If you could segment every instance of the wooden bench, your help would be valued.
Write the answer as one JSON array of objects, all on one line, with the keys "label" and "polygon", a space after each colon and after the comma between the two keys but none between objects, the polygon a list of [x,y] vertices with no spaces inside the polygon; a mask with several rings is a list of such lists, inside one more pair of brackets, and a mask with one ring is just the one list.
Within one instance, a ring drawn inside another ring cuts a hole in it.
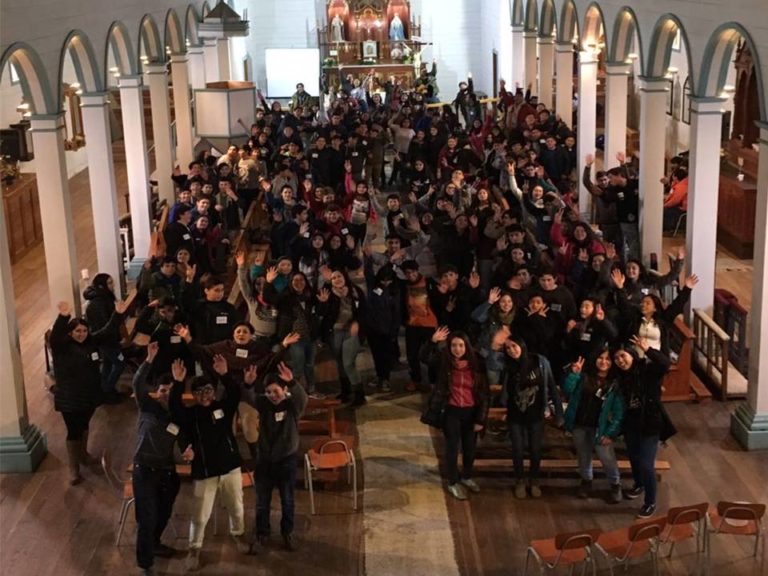
[{"label": "wooden bench", "polygon": [[[579,467],[577,459],[542,459],[540,463],[540,469],[544,474],[565,473],[569,474],[578,472]],[[488,472],[508,472],[512,470],[513,466],[513,460],[505,458],[476,459],[474,466],[476,470]],[[661,474],[671,469],[670,462],[662,460],[657,460],[655,466],[657,477],[661,479]],[[621,474],[625,475],[631,473],[631,465],[629,460],[618,460],[618,467]],[[598,458],[593,461],[593,469],[602,469],[602,463]],[[530,462],[527,458],[524,462],[526,469],[530,466]]]},{"label": "wooden bench", "polygon": [[747,391],[747,380],[730,361],[730,347],[731,339],[728,335],[711,317],[697,308],[694,312],[694,328],[695,338],[694,345],[693,366],[695,371],[706,385],[713,389],[721,400],[746,397]]}]

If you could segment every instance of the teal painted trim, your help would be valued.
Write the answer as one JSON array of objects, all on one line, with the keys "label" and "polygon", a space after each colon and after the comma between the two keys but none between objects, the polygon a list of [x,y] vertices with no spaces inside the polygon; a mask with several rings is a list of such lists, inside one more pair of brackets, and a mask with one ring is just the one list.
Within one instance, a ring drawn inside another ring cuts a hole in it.
[{"label": "teal painted trim", "polygon": [[[587,23],[586,18],[592,8],[596,9],[599,15],[600,21],[602,25],[604,31],[607,31],[606,21],[601,7],[598,3],[593,1],[588,6],[584,14],[584,24],[582,28],[583,34],[579,35],[580,42],[583,42],[586,38],[583,37],[590,31],[587,28]],[[595,31],[596,36],[599,34],[599,25]],[[597,42],[598,38],[596,37],[595,39]]]},{"label": "teal painted trim", "polygon": [[731,416],[731,433],[741,445],[745,449],[750,451],[755,450],[763,450],[768,449],[768,414],[755,414],[751,407],[745,402],[739,406]]},{"label": "teal painted trim", "polygon": [[27,71],[24,66],[15,66],[25,99],[31,104],[33,114],[53,114],[60,110],[54,98],[42,61],[35,50],[25,42],[15,42],[5,50],[0,58],[0,71],[4,69],[14,53],[20,50],[24,52],[29,59],[36,82],[39,87],[43,101],[39,102],[32,97],[31,83],[32,79],[28,78]]},{"label": "teal painted trim", "polygon": [[184,38],[185,42],[189,40],[191,46],[195,46],[202,45],[199,40],[198,33],[198,25],[201,20],[200,16],[194,5],[190,4],[185,15]]},{"label": "teal painted trim", "polygon": [[555,9],[553,0],[543,0],[540,22],[538,28],[540,37],[551,37],[554,30],[555,18]]},{"label": "teal painted trim", "polygon": [[659,17],[655,25],[650,44],[650,51],[647,63],[647,67],[641,68],[647,76],[663,76],[670,63],[672,45],[674,41],[674,35],[670,34],[663,53],[663,60],[660,67],[656,60],[656,50],[653,49],[660,41],[663,25],[668,21],[674,22],[681,34],[681,44],[684,43],[686,51],[689,74],[691,85],[691,94],[696,94],[696,87],[698,84],[693,73],[695,69],[692,64],[692,59],[688,35],[679,18],[675,14],[667,13]]},{"label": "teal painted trim", "polygon": [[526,4],[525,21],[525,31],[531,32],[537,30],[538,20],[538,11],[537,0],[527,0]]},{"label": "teal painted trim", "polygon": [[[758,92],[758,107],[761,119],[768,122],[768,95],[762,75],[762,67],[760,61],[760,55],[749,32],[738,22],[730,21],[722,24],[714,30],[705,49],[700,76],[700,81],[698,85],[703,92],[702,96],[713,96],[713,94],[706,94],[713,62],[714,54],[719,42],[719,37],[724,31],[732,30],[738,33],[741,38],[747,43],[753,58]],[[720,93],[725,85],[726,80],[736,42],[735,40],[724,53],[718,72],[718,80],[715,96]],[[698,93],[692,89],[692,94]]]},{"label": "teal painted trim", "polygon": [[[59,88],[58,93],[59,101],[63,101],[63,72],[67,54],[71,57],[77,79],[81,86],[84,92],[95,93],[105,91],[105,76],[101,76],[96,60],[95,54],[91,42],[84,32],[77,30],[72,30],[67,36],[63,44],[60,52],[59,71]],[[81,44],[85,52],[86,62],[82,61],[80,53],[75,48],[72,44],[76,38]],[[88,81],[84,72],[85,65],[89,67],[93,81],[93,85]]]},{"label": "teal painted trim", "polygon": [[[637,22],[637,17],[632,7],[624,6],[617,16],[612,37],[611,47],[609,51],[611,61],[622,61],[626,59],[631,50],[633,36],[637,36],[638,48],[638,54],[640,61],[640,71],[644,70],[644,56],[643,43],[640,29]],[[631,19],[631,24],[632,28],[627,35],[625,42],[623,58],[619,58],[617,54],[618,42],[618,33],[620,26],[620,20],[624,14],[628,14]]]},{"label": "teal painted trim", "polygon": [[35,471],[44,458],[48,451],[46,436],[40,430],[37,426],[31,424],[26,427],[23,436],[0,438],[0,473],[30,473]]},{"label": "teal painted trim", "polygon": [[[181,23],[177,14],[173,8],[171,8],[166,12],[165,29],[165,45],[170,46],[173,53],[185,53],[185,45]],[[176,33],[174,35],[172,31],[175,26]],[[173,28],[170,24],[173,23]]]},{"label": "teal painted trim", "polygon": [[[155,21],[151,14],[145,14],[141,21],[139,28],[139,46],[138,54],[140,54],[142,42],[150,62],[159,62],[161,63],[165,61],[165,50],[160,38],[159,30]],[[153,41],[155,42],[151,42],[149,37],[150,33]],[[154,43],[155,52],[151,52]]]}]

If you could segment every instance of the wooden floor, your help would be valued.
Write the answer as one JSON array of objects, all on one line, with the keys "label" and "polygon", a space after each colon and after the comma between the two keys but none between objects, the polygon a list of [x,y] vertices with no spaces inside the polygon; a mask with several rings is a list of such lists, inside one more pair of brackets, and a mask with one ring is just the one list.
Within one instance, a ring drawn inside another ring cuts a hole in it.
[{"label": "wooden floor", "polygon": [[[119,501],[103,477],[90,472],[82,485],[71,488],[66,483],[64,427],[43,384],[44,364],[42,335],[50,323],[44,253],[41,245],[12,267],[30,420],[48,435],[49,455],[34,475],[0,475],[0,566],[2,573],[20,576],[134,574],[134,518],[130,519],[120,547],[113,546]],[[636,503],[611,507],[597,499],[582,502],[572,497],[573,481],[559,479],[546,484],[544,500],[515,502],[507,477],[489,475],[478,478],[484,492],[466,504],[448,501],[458,564],[463,575],[520,574],[527,540],[583,527],[615,528],[632,521]],[[669,409],[680,431],[663,455],[673,466],[661,484],[659,502],[662,509],[670,505],[724,499],[768,501],[768,455],[742,452],[727,432],[732,405],[713,402],[703,406],[676,404]],[[267,556],[256,558],[237,557],[225,534],[225,513],[219,513],[220,536],[213,536],[210,525],[205,547],[203,574],[296,574],[343,575],[360,574],[365,552],[362,543],[362,513],[352,514],[349,495],[345,488],[319,491],[317,516],[309,516],[308,493],[297,489],[297,534],[300,550],[290,555],[276,545]],[[99,408],[93,422],[93,452],[109,451],[118,471],[130,462],[135,438],[135,408],[126,402],[121,406]],[[70,185],[79,268],[97,271],[87,171],[73,178]],[[713,545],[713,575],[733,576],[767,574],[750,560],[748,544],[726,539]],[[718,284],[736,293],[745,306],[750,307],[751,265],[726,258],[718,259]],[[189,519],[190,485],[183,485],[172,520],[179,537],[168,531],[168,542],[182,549]],[[682,556],[664,564],[663,574],[691,575],[692,559],[684,547]],[[182,559],[157,562],[162,573],[182,574]],[[254,494],[246,493],[247,527],[253,526]],[[632,574],[650,574],[649,565],[638,566]],[[124,181],[124,164],[116,163],[119,181]],[[667,239],[665,249],[676,243]]]}]

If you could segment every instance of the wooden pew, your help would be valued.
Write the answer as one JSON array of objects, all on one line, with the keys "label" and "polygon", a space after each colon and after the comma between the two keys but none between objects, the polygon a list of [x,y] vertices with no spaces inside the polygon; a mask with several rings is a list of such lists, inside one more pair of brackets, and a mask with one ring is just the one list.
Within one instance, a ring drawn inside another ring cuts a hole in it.
[{"label": "wooden pew", "polygon": [[721,400],[745,397],[747,392],[747,380],[729,360],[731,339],[728,335],[711,317],[697,308],[694,312],[694,328],[695,338],[694,345],[693,366],[695,371],[706,385],[712,389]]},{"label": "wooden pew", "polygon": [[662,401],[666,402],[695,400],[693,401],[711,400],[711,394],[708,389],[699,382],[692,374],[692,362],[694,334],[679,316],[675,321],[670,334],[670,349],[676,355],[676,359],[665,376],[662,385]]}]

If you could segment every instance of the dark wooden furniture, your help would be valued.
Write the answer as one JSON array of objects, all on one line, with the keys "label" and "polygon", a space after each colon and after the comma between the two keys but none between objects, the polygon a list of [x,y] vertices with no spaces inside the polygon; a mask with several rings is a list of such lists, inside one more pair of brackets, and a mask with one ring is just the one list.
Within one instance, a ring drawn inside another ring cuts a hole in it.
[{"label": "dark wooden furniture", "polygon": [[753,254],[755,227],[756,193],[756,182],[746,174],[744,180],[739,181],[734,173],[728,169],[723,169],[720,174],[717,224],[717,238],[718,242],[740,259],[751,259]]},{"label": "dark wooden furniture", "polygon": [[11,263],[15,263],[31,249],[43,240],[38,191],[36,177],[32,174],[22,174],[10,185],[2,187],[4,208]]}]

